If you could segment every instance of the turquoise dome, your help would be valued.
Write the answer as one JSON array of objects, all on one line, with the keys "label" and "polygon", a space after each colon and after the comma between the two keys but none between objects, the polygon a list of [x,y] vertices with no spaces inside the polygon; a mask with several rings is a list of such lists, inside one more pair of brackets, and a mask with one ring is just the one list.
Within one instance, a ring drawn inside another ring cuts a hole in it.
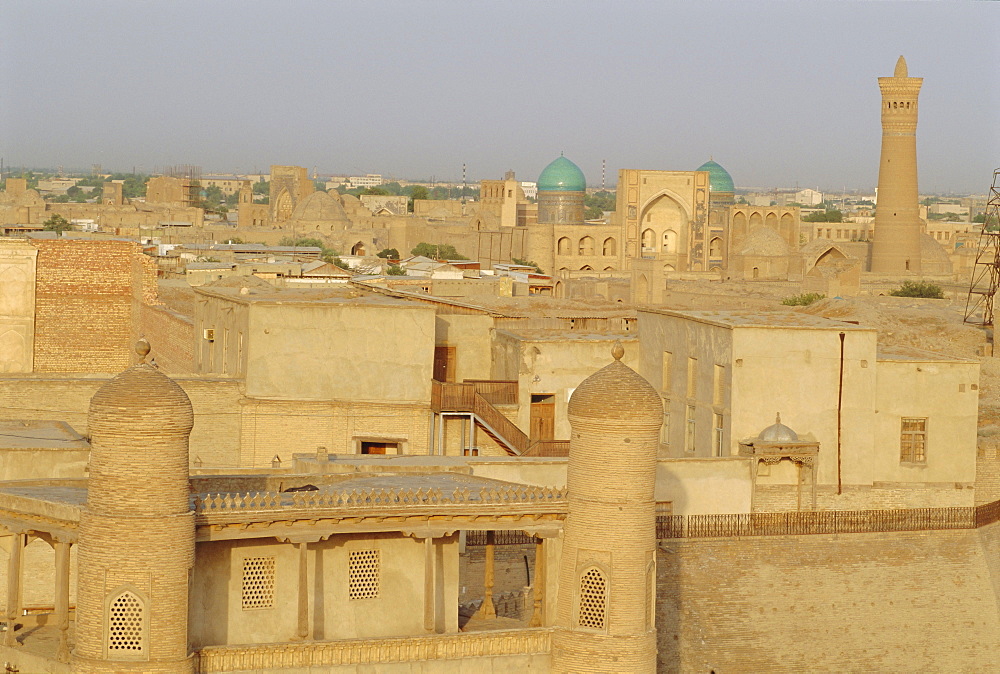
[{"label": "turquoise dome", "polygon": [[537,190],[542,191],[586,191],[586,185],[585,176],[578,166],[563,156],[560,156],[546,167],[539,176],[537,182]]},{"label": "turquoise dome", "polygon": [[708,171],[710,174],[710,185],[711,191],[718,192],[725,192],[734,193],[734,183],[731,176],[722,166],[710,159],[696,170],[699,171]]}]

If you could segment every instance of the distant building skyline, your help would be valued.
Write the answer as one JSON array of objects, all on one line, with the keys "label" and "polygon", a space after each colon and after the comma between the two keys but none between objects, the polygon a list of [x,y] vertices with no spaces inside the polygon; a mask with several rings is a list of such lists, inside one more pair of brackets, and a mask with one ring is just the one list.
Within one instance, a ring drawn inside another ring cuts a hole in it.
[{"label": "distant building skyline", "polygon": [[[925,79],[917,154],[922,191],[984,193],[1000,156],[997,88],[987,79],[1000,54],[996,27],[1000,5],[988,2],[635,3],[564,5],[523,4],[523,10],[497,14],[488,7],[447,2],[381,5],[376,40],[369,7],[295,1],[293,11],[274,13],[262,2],[196,4],[180,0],[170,16],[145,3],[0,3],[0,130],[0,154],[8,166],[102,166],[116,170],[192,163],[212,172],[266,170],[267,165],[300,165],[326,173],[458,180],[465,162],[470,180],[500,177],[512,167],[520,179],[533,180],[551,159],[565,151],[596,186],[606,159],[610,185],[619,168],[691,170],[713,155],[742,187],[811,186],[826,191],[871,189],[877,182],[879,125],[877,77],[889,75],[898,56],[905,55],[913,75]],[[339,64],[366,63],[363,73]]]}]

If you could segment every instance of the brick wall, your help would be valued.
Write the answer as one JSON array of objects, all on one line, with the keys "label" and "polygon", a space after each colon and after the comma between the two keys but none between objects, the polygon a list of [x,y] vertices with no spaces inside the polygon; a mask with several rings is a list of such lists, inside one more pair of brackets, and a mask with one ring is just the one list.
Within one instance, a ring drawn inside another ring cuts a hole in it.
[{"label": "brick wall", "polygon": [[858,534],[663,541],[658,556],[657,626],[659,641],[659,671],[949,671],[985,671],[993,668],[1000,648],[1000,563],[996,558],[1000,545],[1000,525],[994,524],[979,530],[945,531],[886,534]]},{"label": "brick wall", "polygon": [[139,332],[151,343],[151,354],[162,371],[168,374],[181,374],[194,373],[196,370],[194,354],[194,324],[191,318],[177,313],[162,305],[156,306],[144,304],[141,309],[141,322]]},{"label": "brick wall", "polygon": [[33,241],[39,250],[37,260],[34,368],[36,372],[118,372],[130,365],[133,356],[132,345],[137,335],[139,320],[138,309],[144,301],[155,301],[155,264],[149,265],[138,243],[121,241],[98,241],[58,239]]},{"label": "brick wall", "polygon": [[[842,494],[836,494],[836,486],[822,485],[816,487],[816,511],[843,510],[895,509],[933,507],[973,507],[976,494],[972,484],[954,483],[935,483],[937,484],[876,485],[872,487],[863,487],[855,485],[845,485]],[[762,485],[755,486],[753,508],[754,512],[783,512],[799,510],[795,485]],[[801,510],[810,510],[811,487],[807,484],[801,486]]]},{"label": "brick wall", "polygon": [[977,451],[976,487],[975,504],[979,505],[992,502],[1000,499],[1000,447],[995,445],[985,446],[981,444]]}]

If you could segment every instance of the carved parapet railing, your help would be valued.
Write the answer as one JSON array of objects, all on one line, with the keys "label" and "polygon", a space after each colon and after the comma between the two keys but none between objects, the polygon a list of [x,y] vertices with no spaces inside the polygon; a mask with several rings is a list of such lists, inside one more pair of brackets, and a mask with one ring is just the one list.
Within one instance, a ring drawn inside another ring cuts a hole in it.
[{"label": "carved parapet railing", "polygon": [[459,488],[455,489],[427,488],[319,489],[314,491],[235,493],[196,495],[193,500],[194,511],[198,514],[295,509],[334,509],[341,510],[381,508],[395,506],[500,505],[563,503],[566,496],[566,489],[521,485],[516,486],[484,487],[480,489]]},{"label": "carved parapet railing", "polygon": [[285,668],[328,667],[346,665],[373,665],[408,662],[539,654],[549,654],[551,647],[551,628],[529,628],[516,630],[460,633],[456,634],[317,642],[205,647],[198,652],[198,671],[204,673],[271,670]]},{"label": "carved parapet railing", "polygon": [[1000,521],[1000,500],[989,503],[980,505],[975,507],[975,518],[976,526],[980,527]]},{"label": "carved parapet railing", "polygon": [[858,533],[866,533],[974,529],[1000,520],[1000,500],[976,507],[948,507],[877,510],[768,512],[735,514],[673,515],[657,517],[657,537],[664,539]]}]

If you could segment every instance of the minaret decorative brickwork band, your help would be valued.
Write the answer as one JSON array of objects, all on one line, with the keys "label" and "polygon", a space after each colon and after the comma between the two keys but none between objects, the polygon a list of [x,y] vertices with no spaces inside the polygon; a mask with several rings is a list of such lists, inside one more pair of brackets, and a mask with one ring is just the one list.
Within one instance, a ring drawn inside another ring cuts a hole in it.
[{"label": "minaret decorative brickwork band", "polygon": [[[189,502],[188,442],[193,423],[192,405],[183,389],[148,364],[141,363],[125,371],[101,387],[91,400],[88,421],[92,444],[87,502],[80,519],[76,645],[72,657],[73,672],[103,673],[118,672],[177,673],[194,672],[194,659],[188,648],[188,584],[194,558],[194,514]],[[142,340],[136,350],[145,358],[149,345]]]},{"label": "minaret decorative brickwork band", "polygon": [[654,490],[657,448],[663,412],[660,397],[648,382],[620,361],[624,349],[616,343],[613,362],[585,380],[574,392],[567,411],[572,428],[567,483],[567,518],[565,522],[555,631],[552,640],[552,671],[557,673],[610,672],[654,672],[656,668],[655,595],[655,511]]},{"label": "minaret decorative brickwork band", "polygon": [[871,257],[871,272],[891,274],[920,273],[922,224],[919,217],[916,148],[916,131],[918,111],[918,97],[923,78],[909,78],[905,59],[900,55],[893,77],[880,77],[878,81],[882,96],[881,118],[883,131],[879,172],[877,201]]}]

